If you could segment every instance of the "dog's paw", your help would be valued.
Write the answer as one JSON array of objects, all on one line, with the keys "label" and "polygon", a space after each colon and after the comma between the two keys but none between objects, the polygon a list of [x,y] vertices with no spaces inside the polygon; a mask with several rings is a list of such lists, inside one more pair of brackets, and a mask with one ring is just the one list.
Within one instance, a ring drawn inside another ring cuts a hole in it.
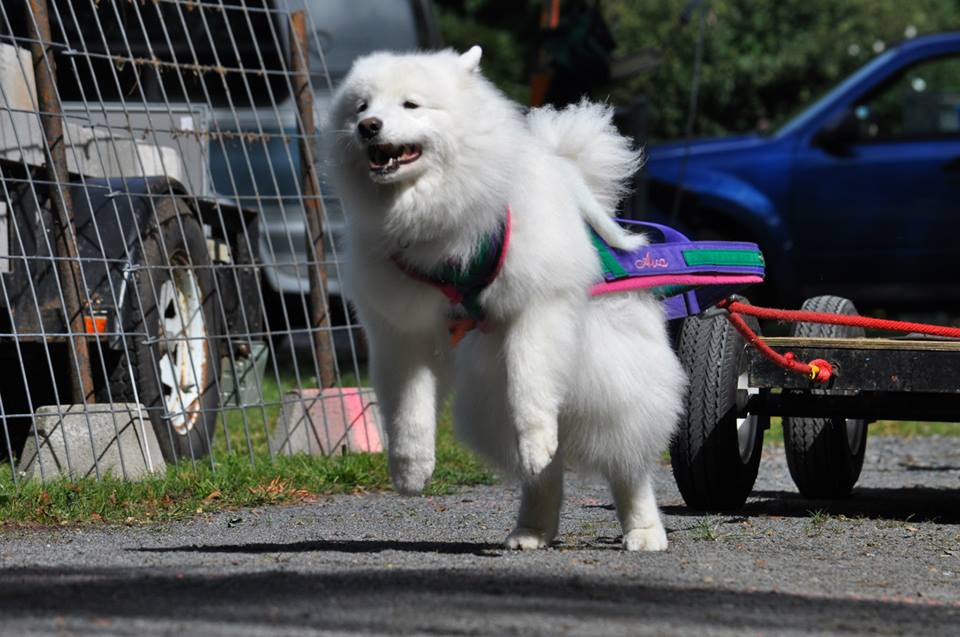
[{"label": "dog's paw", "polygon": [[522,477],[528,480],[536,479],[550,463],[557,451],[558,443],[557,438],[544,433],[522,435],[518,442],[518,452]]},{"label": "dog's paw", "polygon": [[393,484],[396,491],[404,495],[416,495],[422,492],[432,475],[435,463],[432,458],[414,458],[389,456],[389,468]]},{"label": "dog's paw", "polygon": [[546,532],[524,527],[519,527],[510,533],[504,542],[504,546],[508,549],[515,550],[534,550],[547,547],[553,539],[548,537]]},{"label": "dog's paw", "polygon": [[652,527],[635,529],[625,534],[623,538],[623,549],[629,551],[663,551],[667,549],[668,543],[665,529],[660,525]]}]

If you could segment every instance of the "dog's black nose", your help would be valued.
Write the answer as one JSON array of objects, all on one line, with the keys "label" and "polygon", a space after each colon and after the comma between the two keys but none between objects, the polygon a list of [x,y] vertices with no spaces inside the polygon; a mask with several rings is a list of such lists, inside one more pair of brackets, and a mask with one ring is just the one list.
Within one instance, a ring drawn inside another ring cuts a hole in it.
[{"label": "dog's black nose", "polygon": [[379,133],[384,123],[379,119],[375,117],[369,117],[362,120],[358,123],[359,132],[362,138],[369,140],[375,137]]}]

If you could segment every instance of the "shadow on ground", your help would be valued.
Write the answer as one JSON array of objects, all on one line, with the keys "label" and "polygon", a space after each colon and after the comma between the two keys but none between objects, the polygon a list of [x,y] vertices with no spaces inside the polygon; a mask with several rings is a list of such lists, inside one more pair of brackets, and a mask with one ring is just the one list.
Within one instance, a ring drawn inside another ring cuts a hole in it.
[{"label": "shadow on ground", "polygon": [[[753,492],[750,500],[740,510],[727,512],[747,516],[810,517],[811,511],[820,511],[833,515],[878,519],[921,522],[926,521],[953,524],[960,523],[960,489],[935,488],[915,486],[898,488],[856,488],[848,498],[828,500],[805,498],[795,492],[766,490]],[[663,506],[662,511],[670,515],[689,516],[703,516],[704,512],[681,506]]]},{"label": "shadow on ground", "polygon": [[486,557],[497,557],[505,551],[502,545],[489,543],[448,542],[360,540],[315,540],[281,544],[277,543],[257,543],[222,545],[193,545],[169,547],[126,549],[138,552],[179,552],[256,554],[286,552],[331,552],[367,554],[394,551],[456,555],[469,554]]},{"label": "shadow on ground", "polygon": [[517,571],[481,572],[453,569],[384,569],[313,574],[290,571],[246,572],[234,575],[169,571],[147,575],[142,568],[62,569],[56,567],[0,570],[0,615],[8,619],[61,616],[114,621],[126,619],[222,622],[223,628],[257,625],[265,629],[303,627],[337,632],[442,633],[481,632],[494,635],[523,630],[524,634],[555,634],[559,628],[581,632],[589,626],[603,627],[602,632],[673,632],[686,633],[704,629],[733,631],[745,634],[814,627],[817,632],[881,630],[893,634],[947,634],[960,624],[960,607],[950,604],[925,604],[922,610],[913,602],[826,598],[773,592],[735,591],[624,583],[587,577],[529,576]]}]

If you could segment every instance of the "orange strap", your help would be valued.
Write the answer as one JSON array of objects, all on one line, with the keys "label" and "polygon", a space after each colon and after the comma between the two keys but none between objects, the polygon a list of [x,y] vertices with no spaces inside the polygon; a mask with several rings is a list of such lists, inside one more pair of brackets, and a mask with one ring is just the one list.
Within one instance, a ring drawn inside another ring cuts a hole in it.
[{"label": "orange strap", "polygon": [[467,318],[448,319],[448,331],[450,338],[449,342],[451,349],[456,347],[468,332],[478,328],[478,323],[476,320]]}]

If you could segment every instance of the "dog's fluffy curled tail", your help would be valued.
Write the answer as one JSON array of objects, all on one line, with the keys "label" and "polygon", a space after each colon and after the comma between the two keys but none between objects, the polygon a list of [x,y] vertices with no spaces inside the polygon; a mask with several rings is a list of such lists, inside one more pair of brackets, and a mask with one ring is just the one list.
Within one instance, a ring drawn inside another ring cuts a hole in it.
[{"label": "dog's fluffy curled tail", "polygon": [[528,121],[531,132],[544,143],[551,152],[572,162],[580,178],[574,180],[573,186],[581,212],[585,219],[608,244],[624,249],[632,249],[647,243],[643,235],[631,235],[612,220],[617,204],[629,192],[633,175],[643,164],[643,152],[632,148],[632,141],[618,132],[612,122],[613,110],[610,106],[584,100],[559,111],[549,106],[530,111]]}]

